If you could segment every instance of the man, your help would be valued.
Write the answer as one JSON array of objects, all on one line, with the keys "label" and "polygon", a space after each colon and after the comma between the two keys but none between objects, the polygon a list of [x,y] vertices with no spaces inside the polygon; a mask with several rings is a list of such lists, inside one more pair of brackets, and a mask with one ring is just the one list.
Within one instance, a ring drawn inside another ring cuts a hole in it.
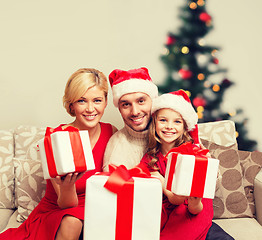
[{"label": "man", "polygon": [[108,171],[108,165],[111,164],[119,165],[124,164],[128,169],[135,166],[139,163],[146,151],[147,147],[148,133],[147,129],[151,119],[151,111],[152,99],[158,96],[158,91],[157,86],[153,83],[148,71],[146,68],[142,67],[142,68],[126,71],[115,69],[109,76],[109,80],[112,88],[114,105],[118,107],[124,122],[125,126],[111,137],[109,142],[108,142],[104,157],[104,165],[103,167],[104,171]]},{"label": "man", "polygon": [[[125,71],[117,69],[111,72],[109,76],[109,80],[112,88],[113,98],[113,103],[119,110],[124,122],[124,127],[113,135],[108,142],[105,153],[104,158],[103,170],[108,171],[108,164],[124,165],[129,169],[135,167],[141,160],[147,150],[148,132],[148,126],[151,120],[151,113],[152,99],[158,96],[158,91],[157,86],[153,83],[148,71],[146,68],[142,67],[142,68]],[[219,240],[234,240],[231,236],[226,233],[223,229],[213,222],[207,234],[206,240],[210,240],[214,239]],[[196,131],[191,132],[191,136],[198,144],[198,130],[196,125]]]}]

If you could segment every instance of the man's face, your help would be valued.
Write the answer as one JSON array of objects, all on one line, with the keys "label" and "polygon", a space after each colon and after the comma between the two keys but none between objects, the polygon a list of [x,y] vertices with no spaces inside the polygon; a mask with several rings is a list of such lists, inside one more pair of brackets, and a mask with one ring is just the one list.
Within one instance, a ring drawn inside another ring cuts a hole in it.
[{"label": "man's face", "polygon": [[132,93],[123,95],[119,100],[118,107],[119,105],[119,110],[125,123],[126,124],[132,129],[135,131],[139,132],[140,131],[144,131],[148,126],[151,116],[151,111],[152,101],[150,97],[146,94],[141,92],[135,92],[137,93]]}]

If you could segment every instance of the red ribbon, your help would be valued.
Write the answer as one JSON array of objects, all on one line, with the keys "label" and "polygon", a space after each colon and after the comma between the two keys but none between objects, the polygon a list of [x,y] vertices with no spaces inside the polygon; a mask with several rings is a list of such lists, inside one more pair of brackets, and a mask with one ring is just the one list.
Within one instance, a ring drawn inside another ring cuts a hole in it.
[{"label": "red ribbon", "polygon": [[109,177],[107,181],[104,186],[106,188],[110,191],[117,194],[117,206],[116,221],[115,240],[132,240],[132,231],[133,211],[134,189],[134,181],[133,177],[151,178],[150,173],[145,164],[141,163],[136,166],[136,167],[129,170],[123,165],[121,165],[118,167],[111,165],[109,167],[109,173]]},{"label": "red ribbon", "polygon": [[203,197],[206,175],[207,171],[208,163],[207,157],[205,155],[210,151],[207,149],[202,149],[195,145],[190,142],[186,142],[188,143],[183,144],[176,148],[171,149],[166,155],[166,158],[169,153],[174,153],[174,158],[172,155],[172,161],[170,165],[169,175],[168,176],[166,189],[171,190],[171,189],[173,178],[175,171],[177,159],[178,154],[185,154],[194,155],[195,157],[195,165],[194,169],[192,182],[190,196],[199,197]]},{"label": "red ribbon", "polygon": [[52,179],[58,175],[56,167],[54,158],[52,145],[51,136],[54,132],[64,131],[68,131],[69,133],[70,141],[72,149],[73,155],[73,159],[75,167],[75,171],[78,172],[82,172],[86,171],[87,167],[86,164],[85,159],[82,142],[81,139],[78,129],[71,126],[69,126],[64,129],[63,130],[50,128],[51,127],[47,127],[44,140],[45,153],[46,155],[49,174]]}]

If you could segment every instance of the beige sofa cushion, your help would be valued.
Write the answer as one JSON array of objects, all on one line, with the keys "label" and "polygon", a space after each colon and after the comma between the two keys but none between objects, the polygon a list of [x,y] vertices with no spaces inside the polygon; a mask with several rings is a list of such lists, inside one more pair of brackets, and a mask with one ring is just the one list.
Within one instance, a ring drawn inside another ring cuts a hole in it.
[{"label": "beige sofa cushion", "polygon": [[203,123],[198,124],[199,133],[199,137],[202,139],[207,140],[222,146],[230,146],[236,143],[235,124],[233,121],[229,120],[224,120],[222,121]]},{"label": "beige sofa cushion", "polygon": [[17,215],[17,221],[22,222],[26,219],[32,211],[38,204],[44,195],[45,194],[46,182],[43,177],[42,167],[41,163],[40,156],[37,145],[39,140],[43,138],[45,133],[46,128],[42,128],[33,126],[25,126],[21,125],[15,129],[15,143],[16,145],[14,162],[15,170],[16,184],[15,193],[16,197]]},{"label": "beige sofa cushion", "polygon": [[236,240],[257,240],[261,239],[262,233],[262,228],[260,224],[253,218],[235,218],[231,219],[218,219],[213,221],[218,224],[220,226],[229,234]]},{"label": "beige sofa cushion", "polygon": [[12,215],[14,212],[14,210],[8,209],[0,209],[0,232],[7,226],[9,219]]},{"label": "beige sofa cushion", "polygon": [[243,183],[245,191],[248,201],[250,207],[253,215],[255,216],[256,212],[255,211],[254,187],[254,180],[256,176],[260,170],[262,165],[262,152],[254,151],[255,152],[242,151],[238,151],[240,159],[240,163],[242,168],[243,174]]},{"label": "beige sofa cushion", "polygon": [[38,141],[44,137],[46,128],[43,128],[31,126],[24,126],[20,125],[22,126],[17,127],[14,132],[15,138],[15,157],[21,159],[31,159],[38,160],[40,159],[40,155],[38,151],[37,150],[37,145]]},{"label": "beige sofa cushion", "polygon": [[229,147],[224,147],[208,141],[202,140],[203,145],[208,148],[212,157],[219,159],[220,163],[219,165],[219,169],[221,177],[217,180],[217,186],[214,200],[213,201],[214,215],[214,219],[221,218],[228,218],[249,217],[253,217],[244,189],[243,180],[243,176],[238,153],[237,145],[236,143]]},{"label": "beige sofa cushion", "polygon": [[14,132],[10,131],[1,130],[0,133],[0,208],[6,209],[12,209],[15,207],[14,200],[14,166],[12,161],[14,153],[14,146],[13,133]]},{"label": "beige sofa cushion", "polygon": [[15,171],[16,181],[16,187],[15,191],[16,197],[16,203],[18,210],[17,222],[23,222],[29,215],[32,211],[38,204],[41,200],[45,193],[46,186],[46,182],[43,177],[42,166],[40,161],[33,160],[27,159],[22,159],[14,158]]},{"label": "beige sofa cushion", "polygon": [[8,222],[5,228],[0,231],[3,232],[9,228],[18,228],[22,223],[17,221],[18,211],[17,209],[16,211],[12,213],[10,217],[6,219]]}]

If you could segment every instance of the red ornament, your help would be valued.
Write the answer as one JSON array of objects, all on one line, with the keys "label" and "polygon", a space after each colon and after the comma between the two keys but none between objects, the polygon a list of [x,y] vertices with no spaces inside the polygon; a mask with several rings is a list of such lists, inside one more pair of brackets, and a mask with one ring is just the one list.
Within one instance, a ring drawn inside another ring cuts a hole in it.
[{"label": "red ornament", "polygon": [[166,45],[171,45],[175,43],[176,41],[175,37],[169,36],[168,37],[166,43]]},{"label": "red ornament", "polygon": [[232,85],[233,83],[229,80],[226,78],[222,81],[222,86],[224,87],[228,87]]},{"label": "red ornament", "polygon": [[213,58],[213,63],[218,64],[219,62],[220,61],[216,58]]},{"label": "red ornament", "polygon": [[178,73],[179,73],[179,74],[182,79],[187,79],[191,78],[193,74],[192,73],[190,70],[182,69],[180,69]]},{"label": "red ornament", "polygon": [[200,20],[206,23],[207,22],[211,20],[211,16],[205,12],[204,12],[200,14],[199,17]]},{"label": "red ornament", "polygon": [[206,105],[206,100],[202,97],[197,97],[193,99],[193,105],[196,107],[202,106],[205,107]]}]

